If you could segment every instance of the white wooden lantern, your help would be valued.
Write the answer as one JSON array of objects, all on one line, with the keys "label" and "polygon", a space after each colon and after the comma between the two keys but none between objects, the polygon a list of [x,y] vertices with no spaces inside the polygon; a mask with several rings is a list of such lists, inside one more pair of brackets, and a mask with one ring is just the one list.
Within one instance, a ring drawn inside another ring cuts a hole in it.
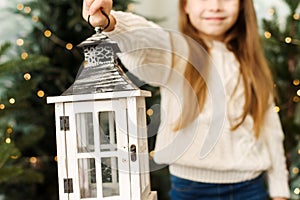
[{"label": "white wooden lantern", "polygon": [[119,65],[116,53],[119,52],[117,43],[111,40],[105,34],[97,33],[79,45],[84,49],[85,59],[84,66],[72,86],[60,96],[47,98],[47,103],[55,103],[56,136],[57,146],[59,189],[59,196],[61,200],[101,199],[114,200],[157,200],[157,193],[151,191],[150,186],[148,151],[145,108],[145,97],[151,96],[150,92],[139,90],[125,75]]}]

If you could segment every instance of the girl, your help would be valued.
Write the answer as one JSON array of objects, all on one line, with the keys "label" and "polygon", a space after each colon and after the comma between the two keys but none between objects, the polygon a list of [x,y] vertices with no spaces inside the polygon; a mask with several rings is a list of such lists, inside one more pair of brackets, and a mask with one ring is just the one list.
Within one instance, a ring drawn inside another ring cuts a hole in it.
[{"label": "girl", "polygon": [[[161,123],[157,138],[154,158],[156,162],[169,164],[172,186],[170,193],[172,200],[217,199],[254,200],[261,200],[266,199],[267,195],[263,180],[263,173],[267,176],[269,196],[274,200],[283,200],[289,198],[288,176],[285,161],[283,142],[284,135],[282,131],[278,114],[273,111],[273,84],[270,71],[268,67],[260,45],[256,17],[252,0],[179,0],[179,28],[183,35],[165,30],[139,16],[127,13],[112,11],[112,0],[83,0],[83,16],[93,27],[106,27],[105,32],[118,41],[121,50],[126,53],[120,55],[121,60],[128,69],[140,78],[147,81],[161,86]],[[102,12],[108,15],[110,23],[106,17]],[[208,57],[203,50],[208,51]]]}]

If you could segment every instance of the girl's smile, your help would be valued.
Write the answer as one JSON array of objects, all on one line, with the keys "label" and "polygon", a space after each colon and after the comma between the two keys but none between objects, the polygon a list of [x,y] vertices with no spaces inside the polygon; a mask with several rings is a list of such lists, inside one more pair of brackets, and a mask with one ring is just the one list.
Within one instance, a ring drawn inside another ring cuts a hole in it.
[{"label": "girl's smile", "polygon": [[191,23],[197,30],[200,36],[212,40],[223,40],[226,32],[235,24],[239,14],[240,6],[239,0],[211,0],[207,1],[191,0],[187,0],[185,6],[185,11],[188,16]]}]

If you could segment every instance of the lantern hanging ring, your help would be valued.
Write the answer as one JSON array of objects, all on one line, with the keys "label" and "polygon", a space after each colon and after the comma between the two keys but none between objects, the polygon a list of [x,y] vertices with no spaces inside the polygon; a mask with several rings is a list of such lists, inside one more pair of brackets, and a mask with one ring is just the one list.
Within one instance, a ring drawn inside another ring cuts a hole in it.
[{"label": "lantern hanging ring", "polygon": [[107,18],[108,22],[106,26],[104,27],[93,27],[91,23],[90,22],[90,17],[92,16],[88,15],[88,24],[92,27],[96,29],[94,30],[98,33],[100,33],[109,27],[110,23],[110,19],[108,15],[102,10],[100,10],[103,15]]}]

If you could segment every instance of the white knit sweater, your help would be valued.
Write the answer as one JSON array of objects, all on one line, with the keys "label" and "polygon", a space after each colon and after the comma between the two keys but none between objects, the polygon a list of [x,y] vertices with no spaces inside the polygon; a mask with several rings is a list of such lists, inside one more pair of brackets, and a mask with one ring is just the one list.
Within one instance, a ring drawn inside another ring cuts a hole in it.
[{"label": "white knit sweater", "polygon": [[[185,101],[184,97],[188,87],[184,78],[185,62],[187,60],[200,65],[201,59],[195,60],[189,60],[191,52],[184,37],[174,31],[167,31],[141,17],[128,13],[112,11],[117,23],[114,31],[107,33],[111,38],[117,41],[122,52],[119,56],[126,67],[134,74],[148,83],[160,86],[161,96],[161,123],[157,136],[154,159],[158,163],[169,164],[170,173],[179,177],[195,181],[210,183],[234,183],[253,179],[263,172],[267,172],[269,192],[271,197],[289,197],[288,174],[286,167],[283,145],[284,136],[278,115],[273,109],[274,105],[269,105],[259,138],[255,139],[253,129],[253,120],[251,116],[247,116],[245,120],[234,132],[230,128],[234,120],[242,114],[244,102],[244,89],[243,82],[240,78],[239,65],[233,53],[228,50],[222,42],[212,42],[210,53],[210,72],[207,76],[208,92],[206,103],[203,110],[196,119],[185,128],[177,132],[173,131],[174,124],[180,115]],[[174,61],[172,56],[174,53],[181,58]]]}]

